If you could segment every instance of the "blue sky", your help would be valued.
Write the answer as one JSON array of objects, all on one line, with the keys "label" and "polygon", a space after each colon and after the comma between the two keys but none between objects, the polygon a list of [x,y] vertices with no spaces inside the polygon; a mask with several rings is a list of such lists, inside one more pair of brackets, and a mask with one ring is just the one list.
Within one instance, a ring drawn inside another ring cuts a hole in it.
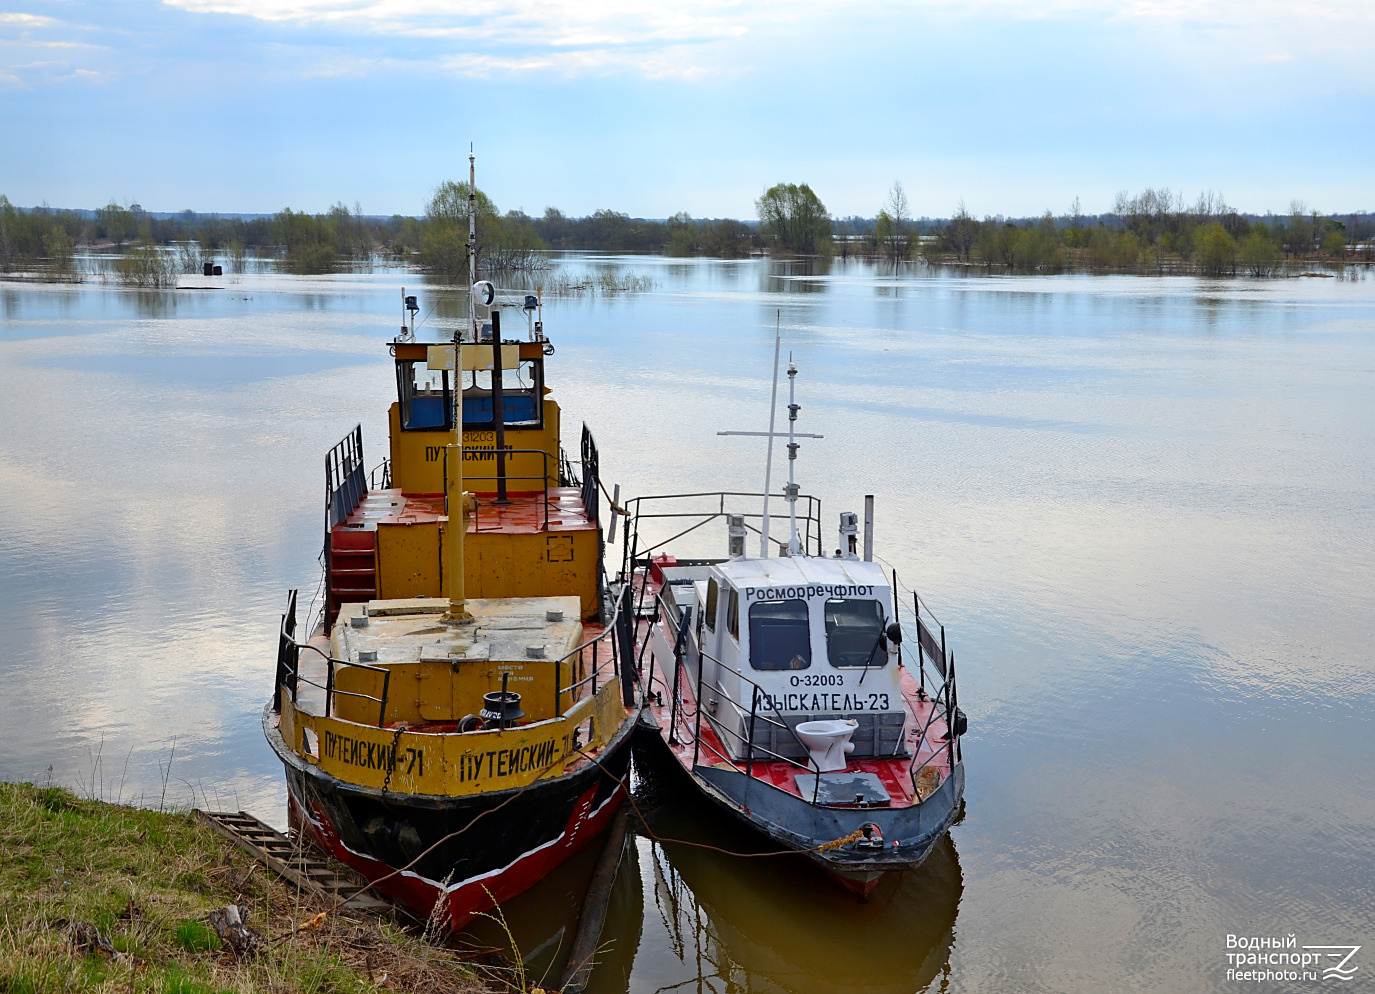
[{"label": "blue sky", "polygon": [[102,0],[0,0],[0,191],[17,204],[92,207],[113,199],[159,210],[271,212],[286,206],[315,211],[341,200],[376,214],[417,213],[440,180],[465,175],[469,141],[478,150],[479,182],[502,209],[556,206],[573,215],[608,207],[637,215],[752,216],[755,197],[777,180],[808,181],[835,215],[875,213],[894,179],[903,181],[915,214],[948,215],[962,199],[974,214],[1064,212],[1077,195],[1087,213],[1107,210],[1117,190],[1166,185],[1192,198],[1210,188],[1244,211],[1287,211],[1294,198],[1322,211],[1375,210],[1375,4],[1365,0],[1045,0],[913,0],[907,3],[707,0],[670,5],[639,0]]}]

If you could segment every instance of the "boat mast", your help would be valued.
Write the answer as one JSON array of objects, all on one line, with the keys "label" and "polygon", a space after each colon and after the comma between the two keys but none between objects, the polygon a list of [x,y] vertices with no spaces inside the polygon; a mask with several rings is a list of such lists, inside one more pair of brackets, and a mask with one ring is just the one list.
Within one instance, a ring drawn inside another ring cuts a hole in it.
[{"label": "boat mast", "polygon": [[[448,511],[446,568],[449,576],[450,607],[442,619],[447,623],[462,625],[471,623],[473,618],[466,608],[465,598],[464,543],[466,528],[467,496],[464,492],[463,471],[462,363],[462,331],[455,327],[454,340],[454,405],[453,422],[454,440],[447,446],[446,501]],[[470,144],[470,182],[468,202],[469,235],[468,248],[470,284],[476,282],[476,232],[475,157]],[[470,285],[469,300],[471,341],[476,342],[476,301]]]},{"label": "boat mast", "polygon": [[[468,257],[470,286],[477,283],[476,262],[476,220],[477,208],[475,178],[475,159],[471,144],[470,145],[470,179],[468,201],[468,220],[469,224]],[[478,339],[476,300],[474,294],[470,292],[469,299],[471,341],[476,343]],[[461,410],[461,399],[458,404]],[[456,424],[462,423],[456,419]]]},{"label": "boat mast", "polygon": [[795,379],[798,371],[790,352],[790,360],[787,373],[789,377],[789,426],[788,437],[789,481],[785,488],[785,497],[789,504],[790,532],[788,551],[789,556],[803,555],[803,550],[797,530],[796,505],[799,489],[794,474],[796,457],[799,444],[795,440],[795,426],[800,405],[795,402]]},{"label": "boat mast", "polygon": [[[790,535],[786,548],[787,556],[806,555],[797,530],[796,505],[799,489],[794,477],[794,467],[800,438],[822,439],[825,435],[799,432],[794,429],[800,407],[795,400],[795,378],[798,371],[790,353],[788,375],[790,380],[789,395],[789,426],[787,435],[789,455],[789,482],[784,488],[784,496],[789,503]],[[767,559],[769,476],[771,469],[772,445],[773,436],[782,434],[774,431],[774,415],[776,404],[771,407],[769,432],[727,430],[716,432],[722,436],[765,436],[769,437],[765,488],[764,519],[761,534],[762,557]],[[776,337],[774,395],[776,400],[777,378],[777,368],[779,345]]]},{"label": "boat mast", "polygon": [[769,540],[770,520],[769,507],[773,445],[775,422],[779,359],[781,344],[781,308],[776,313],[776,334],[771,397],[766,463],[766,473],[764,487],[763,514],[761,529],[760,558],[769,557]]}]

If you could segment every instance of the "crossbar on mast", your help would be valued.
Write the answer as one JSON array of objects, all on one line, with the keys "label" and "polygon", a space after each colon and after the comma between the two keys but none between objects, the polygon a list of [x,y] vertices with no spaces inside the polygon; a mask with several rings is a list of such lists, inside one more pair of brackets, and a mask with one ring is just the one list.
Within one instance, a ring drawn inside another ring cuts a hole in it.
[{"label": "crossbar on mast", "polygon": [[744,431],[718,431],[718,435],[750,436],[761,437],[769,436],[776,437],[787,437],[820,439],[826,436],[818,434],[795,432],[766,432]]},{"label": "crossbar on mast", "polygon": [[789,505],[790,532],[787,547],[787,556],[806,555],[797,528],[796,503],[800,489],[795,480],[795,465],[800,438],[824,439],[822,434],[796,432],[795,427],[800,406],[795,400],[795,381],[799,371],[790,354],[787,374],[789,378],[789,424],[787,433],[774,431],[774,416],[776,405],[778,348],[782,341],[776,337],[775,376],[773,386],[774,401],[770,414],[770,429],[766,432],[735,430],[717,431],[718,436],[765,437],[769,438],[763,512],[760,532],[761,538],[761,558],[768,558],[769,524],[769,492],[773,438],[786,436],[789,462],[789,481],[784,488],[784,495]]}]

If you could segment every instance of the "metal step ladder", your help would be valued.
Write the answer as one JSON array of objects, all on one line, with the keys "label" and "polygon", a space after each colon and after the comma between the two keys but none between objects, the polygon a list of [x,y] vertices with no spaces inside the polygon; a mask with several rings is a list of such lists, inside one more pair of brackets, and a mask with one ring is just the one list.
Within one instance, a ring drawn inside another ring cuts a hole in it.
[{"label": "metal step ladder", "polygon": [[387,915],[397,910],[391,903],[371,892],[357,894],[368,882],[352,870],[325,856],[299,838],[289,838],[246,812],[212,812],[196,809],[195,814],[199,820],[240,847],[280,876],[334,904],[347,898],[346,907]]}]

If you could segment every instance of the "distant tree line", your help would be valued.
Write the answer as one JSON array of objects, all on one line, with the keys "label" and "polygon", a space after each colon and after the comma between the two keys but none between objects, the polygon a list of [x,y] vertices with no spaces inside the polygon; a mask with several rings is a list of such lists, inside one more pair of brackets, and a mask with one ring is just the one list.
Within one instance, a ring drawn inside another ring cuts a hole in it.
[{"label": "distant tree line", "polygon": [[[663,220],[634,218],[611,209],[571,218],[552,206],[537,218],[516,210],[501,212],[484,191],[476,190],[478,272],[531,269],[543,266],[545,249],[736,258],[760,252],[798,256],[842,254],[980,267],[1018,273],[1089,271],[1270,275],[1306,261],[1375,261],[1375,214],[1324,215],[1295,201],[1287,215],[1242,215],[1218,194],[1205,193],[1192,203],[1167,188],[1119,194],[1110,212],[1086,217],[1076,201],[1067,213],[1033,218],[973,217],[962,202],[951,218],[912,218],[905,188],[895,181],[875,216],[834,218],[808,183],[776,183],[757,198],[755,219],[702,219],[681,212]],[[447,181],[436,189],[422,216],[371,217],[340,202],[320,215],[286,209],[272,216],[238,217],[185,212],[163,217],[113,202],[93,211],[16,208],[0,194],[0,272],[39,267],[52,279],[79,279],[76,250],[115,252],[114,271],[126,282],[144,287],[174,284],[177,272],[197,272],[209,260],[241,272],[248,256],[274,255],[291,272],[316,273],[382,255],[456,277],[467,277],[469,192],[466,183]]]},{"label": "distant tree line", "polygon": [[1308,261],[1342,262],[1375,261],[1375,214],[1323,215],[1295,201],[1288,215],[1243,215],[1211,191],[1188,205],[1180,193],[1149,188],[1134,196],[1120,192],[1110,213],[1090,218],[1081,214],[1077,200],[1068,214],[1057,217],[1048,212],[1038,219],[973,218],[961,203],[955,215],[936,229],[921,251],[928,261],[975,265],[1018,273],[1081,271],[1192,273],[1211,276],[1238,275],[1267,276]]}]

